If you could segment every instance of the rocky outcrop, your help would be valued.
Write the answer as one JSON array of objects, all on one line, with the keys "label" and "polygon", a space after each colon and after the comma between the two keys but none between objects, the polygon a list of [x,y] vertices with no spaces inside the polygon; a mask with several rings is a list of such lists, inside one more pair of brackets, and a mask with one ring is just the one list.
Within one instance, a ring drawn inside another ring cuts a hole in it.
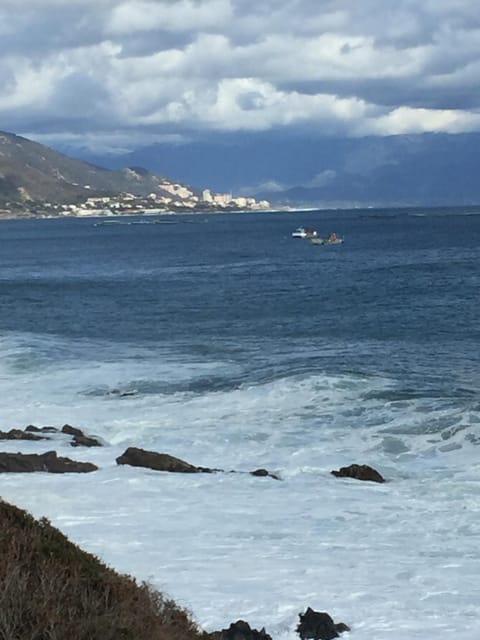
[{"label": "rocky outcrop", "polygon": [[[345,623],[335,623],[328,613],[315,611],[309,607],[303,614],[299,614],[300,622],[297,627],[297,632],[302,640],[331,640],[340,636],[339,634],[350,629]],[[259,632],[257,629],[252,629],[248,623],[242,620],[238,620],[230,625],[229,627],[220,631],[204,634],[206,640],[273,640],[263,627]]]},{"label": "rocky outcrop", "polygon": [[337,477],[348,477],[366,481],[371,481],[381,483],[385,482],[385,480],[378,471],[367,465],[352,464],[346,467],[343,467],[338,470],[331,471],[332,474]]},{"label": "rocky outcrop", "polygon": [[272,640],[271,636],[267,633],[263,627],[259,632],[257,629],[252,629],[248,623],[242,620],[238,620],[237,622],[231,624],[228,629],[226,629],[208,634],[209,640]]},{"label": "rocky outcrop", "polygon": [[72,436],[71,446],[77,447],[78,446],[84,446],[88,447],[97,446],[102,446],[101,442],[94,438],[87,436],[79,429],[66,424],[62,428],[61,432],[68,435]]},{"label": "rocky outcrop", "polygon": [[277,475],[273,473],[268,471],[267,469],[261,468],[254,471],[250,472],[251,475],[259,477],[269,477],[277,480],[281,480],[281,478]]},{"label": "rocky outcrop", "polygon": [[134,447],[129,447],[123,454],[116,459],[117,464],[123,465],[125,464],[138,467],[144,467],[159,471],[187,473],[212,472],[217,470],[201,467],[197,467],[187,462],[168,454],[149,451]]},{"label": "rocky outcrop", "polygon": [[62,433],[72,437],[71,446],[75,447],[80,446],[92,447],[95,446],[102,446],[102,443],[98,439],[85,435],[83,431],[70,425],[65,424],[60,431],[58,428],[49,426],[39,427],[32,425],[27,426],[24,432],[19,431],[19,433],[26,433],[27,437],[21,439],[35,440],[38,439],[46,439],[45,437],[32,435],[34,434],[43,433]]},{"label": "rocky outcrop", "polygon": [[296,630],[302,640],[331,640],[338,637],[343,631],[349,631],[350,629],[345,623],[335,623],[329,614],[325,612],[319,612],[308,607],[304,614],[299,614],[300,621]]},{"label": "rocky outcrop", "polygon": [[32,454],[10,453],[0,452],[0,473],[9,472],[35,472],[40,471],[52,473],[84,473],[97,470],[98,467],[92,463],[75,461],[68,458],[58,457],[56,451],[50,451],[42,454]]},{"label": "rocky outcrop", "polygon": [[84,436],[83,432],[79,429],[72,426],[68,424],[66,424],[62,427],[61,431],[62,433],[67,434],[73,436]]},{"label": "rocky outcrop", "polygon": [[41,433],[56,433],[60,432],[58,428],[52,426],[48,426],[38,427],[34,425],[28,425],[25,429],[26,432]]},{"label": "rocky outcrop", "polygon": [[[117,464],[122,465],[128,465],[148,468],[159,471],[186,473],[207,473],[224,472],[224,469],[195,466],[183,460],[165,453],[149,451],[134,447],[129,447],[123,454],[116,459]],[[264,477],[268,477],[279,480],[279,477],[265,469],[258,469],[249,473],[255,476]],[[234,471],[230,471],[230,473],[241,473]]]},{"label": "rocky outcrop", "polygon": [[37,435],[26,430],[25,431],[18,429],[11,429],[9,432],[0,431],[0,440],[23,440],[36,441],[49,439],[46,437]]}]

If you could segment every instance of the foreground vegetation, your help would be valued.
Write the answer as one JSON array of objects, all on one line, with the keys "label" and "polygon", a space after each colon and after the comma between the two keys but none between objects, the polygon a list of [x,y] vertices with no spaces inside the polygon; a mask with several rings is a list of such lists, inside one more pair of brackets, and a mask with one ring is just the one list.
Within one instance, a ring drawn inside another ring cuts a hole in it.
[{"label": "foreground vegetation", "polygon": [[119,574],[100,562],[94,555],[85,552],[71,542],[45,519],[37,520],[23,510],[0,500],[0,640],[198,640],[206,637],[196,626],[187,613],[161,593],[144,583],[139,584],[132,577]]}]

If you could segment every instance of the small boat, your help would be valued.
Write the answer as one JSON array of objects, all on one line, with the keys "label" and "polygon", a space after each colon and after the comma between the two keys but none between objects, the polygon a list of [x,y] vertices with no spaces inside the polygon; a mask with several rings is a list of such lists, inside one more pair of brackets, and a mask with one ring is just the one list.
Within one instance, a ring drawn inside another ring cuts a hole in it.
[{"label": "small boat", "polygon": [[307,238],[314,238],[318,237],[318,232],[314,229],[309,228],[299,227],[292,233],[292,237],[295,238],[300,238],[304,239]]},{"label": "small boat", "polygon": [[319,236],[310,238],[310,243],[317,245],[335,245],[342,244],[345,240],[333,233],[326,238],[322,238]]}]

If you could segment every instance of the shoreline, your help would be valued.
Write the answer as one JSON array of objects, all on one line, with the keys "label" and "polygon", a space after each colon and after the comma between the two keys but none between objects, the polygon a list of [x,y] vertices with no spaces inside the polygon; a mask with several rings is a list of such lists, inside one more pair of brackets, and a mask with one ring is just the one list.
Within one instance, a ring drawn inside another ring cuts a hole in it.
[{"label": "shoreline", "polygon": [[96,219],[132,217],[179,216],[222,215],[250,213],[258,213],[263,214],[289,212],[311,212],[321,210],[316,208],[308,209],[301,209],[285,207],[267,209],[242,209],[226,210],[222,209],[214,210],[184,210],[174,211],[146,210],[142,211],[138,210],[125,211],[120,213],[104,212],[97,211],[90,213],[65,213],[55,214],[35,213],[27,211],[18,213],[10,211],[0,210],[0,222],[3,220],[14,220],[75,219]]}]

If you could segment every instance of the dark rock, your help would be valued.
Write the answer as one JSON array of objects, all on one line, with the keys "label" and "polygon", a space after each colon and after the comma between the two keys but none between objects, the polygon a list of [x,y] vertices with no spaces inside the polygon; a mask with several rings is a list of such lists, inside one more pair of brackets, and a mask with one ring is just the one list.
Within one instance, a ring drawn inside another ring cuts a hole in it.
[{"label": "dark rock", "polygon": [[341,632],[351,630],[346,624],[342,623],[336,624],[328,613],[324,612],[318,612],[308,607],[304,614],[299,614],[300,621],[296,630],[302,640],[310,639],[313,640],[331,640],[338,637]]},{"label": "dark rock", "polygon": [[0,431],[0,440],[25,440],[34,441],[44,440],[49,439],[43,436],[39,436],[29,432],[16,429],[12,429],[7,432]]},{"label": "dark rock", "polygon": [[83,432],[80,429],[72,427],[71,425],[66,424],[62,427],[61,432],[72,436],[84,436]]},{"label": "dark rock", "polygon": [[270,635],[266,633],[265,629],[263,628],[259,631],[255,629],[252,629],[248,623],[242,620],[238,620],[237,622],[231,624],[228,629],[224,629],[220,631],[208,634],[210,640],[272,640]]},{"label": "dark rock", "polygon": [[265,469],[261,468],[254,471],[250,472],[251,475],[261,477],[269,477],[278,480],[282,479],[281,478],[275,474],[272,473]]},{"label": "dark rock", "polygon": [[92,463],[75,461],[68,458],[58,457],[56,451],[50,451],[43,454],[32,454],[10,453],[0,452],[0,472],[32,472],[41,471],[53,473],[61,473],[76,472],[83,473],[97,470],[98,467]]},{"label": "dark rock", "polygon": [[95,446],[102,446],[102,443],[95,438],[90,437],[83,435],[79,436],[74,436],[70,444],[75,447],[80,446],[92,447]]},{"label": "dark rock", "polygon": [[127,464],[133,466],[144,467],[160,471],[188,473],[210,472],[214,471],[207,468],[194,466],[182,460],[168,454],[148,451],[139,448],[129,447],[123,454],[116,459],[117,464]]},{"label": "dark rock", "polygon": [[56,428],[51,426],[44,426],[40,428],[35,426],[36,425],[28,425],[25,429],[26,432],[45,433],[58,433],[59,429]]},{"label": "dark rock", "polygon": [[138,391],[134,390],[130,391],[122,391],[118,389],[113,389],[107,393],[109,394],[107,395],[115,395],[119,397],[128,397],[138,395]]},{"label": "dark rock", "polygon": [[62,427],[62,433],[73,436],[72,441],[70,445],[75,447],[80,446],[92,447],[93,446],[102,446],[101,442],[95,438],[90,437],[85,435],[82,430],[73,427],[67,424]]},{"label": "dark rock", "polygon": [[352,464],[352,465],[331,471],[332,474],[337,477],[349,477],[366,481],[372,481],[381,483],[385,482],[385,480],[378,471],[367,465]]}]

